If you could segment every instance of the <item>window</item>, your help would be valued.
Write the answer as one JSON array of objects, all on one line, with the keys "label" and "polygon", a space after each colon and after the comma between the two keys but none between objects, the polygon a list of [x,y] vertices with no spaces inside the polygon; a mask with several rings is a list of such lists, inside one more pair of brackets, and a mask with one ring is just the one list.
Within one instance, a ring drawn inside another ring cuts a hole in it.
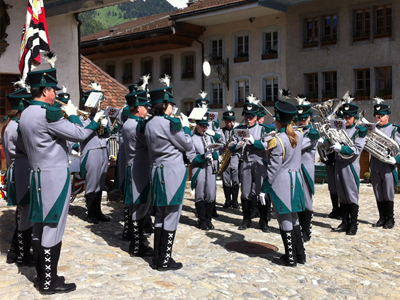
[{"label": "window", "polygon": [[386,6],[377,7],[376,10],[376,26],[374,38],[381,38],[390,37],[392,32],[392,10],[391,5],[384,5]]},{"label": "window", "polygon": [[337,19],[337,15],[328,15],[324,16],[324,25],[323,40],[320,45],[329,45],[336,44],[337,40],[337,26],[338,24]]},{"label": "window", "polygon": [[337,98],[337,73],[336,71],[333,71],[329,72],[323,72],[324,88],[322,92],[322,95],[323,99],[330,99]]},{"label": "window", "polygon": [[[146,75],[152,75],[153,73],[153,59],[151,58],[143,58],[141,61],[141,76]],[[149,82],[150,81],[152,81],[152,77],[154,76],[150,76]]]},{"label": "window", "polygon": [[223,83],[219,82],[215,82],[210,84],[211,89],[212,93],[211,92],[210,107],[213,108],[222,108],[223,104]]},{"label": "window", "polygon": [[354,34],[353,41],[360,41],[369,40],[370,38],[370,9],[368,8],[364,8],[366,9],[362,9],[355,11],[355,24],[354,26],[355,30]]},{"label": "window", "polygon": [[277,29],[273,29],[273,30],[262,32],[262,40],[263,42],[262,55],[261,59],[264,60],[270,59],[274,59],[278,58],[279,44],[279,34]]},{"label": "window", "polygon": [[376,81],[375,85],[376,89],[375,94],[379,97],[383,98],[384,99],[392,99],[392,67],[377,67],[379,68],[375,68],[375,79]]},{"label": "window", "polygon": [[115,63],[107,63],[106,66],[106,73],[110,75],[111,77],[115,78]]},{"label": "window", "polygon": [[239,79],[235,80],[235,106],[244,106],[242,105],[246,102],[246,98],[250,93],[249,84],[249,80],[246,78],[242,78],[244,79]]},{"label": "window", "polygon": [[234,62],[236,63],[249,61],[249,40],[250,42],[249,34],[245,32],[242,32],[235,34],[235,55]]},{"label": "window", "polygon": [[161,72],[160,76],[162,77],[166,74],[172,77],[171,78],[172,80],[173,64],[173,56],[171,55],[163,55],[160,60]]},{"label": "window", "polygon": [[0,89],[0,122],[3,123],[5,122],[4,118],[6,115],[6,109],[7,111],[6,103],[7,103],[6,99],[6,95],[8,91],[4,89]]},{"label": "window", "polygon": [[309,102],[317,102],[318,100],[318,73],[308,73],[306,74],[305,74],[306,96]]},{"label": "window", "polygon": [[195,56],[193,52],[187,52],[182,55],[182,68],[183,66],[182,75],[182,79],[185,79],[194,78],[195,70]]},{"label": "window", "polygon": [[318,17],[312,17],[314,18],[309,18],[305,20],[306,33],[304,48],[310,47],[314,47],[318,46],[319,38],[319,32],[318,30],[319,26],[318,21]]},{"label": "window", "polygon": [[263,79],[263,104],[270,105],[272,105],[272,102],[278,101],[279,91],[278,77],[274,77],[270,76],[272,77],[267,77]]},{"label": "window", "polygon": [[369,68],[367,69],[356,69],[355,72],[355,83],[356,89],[355,96],[354,94],[356,100],[366,100],[370,99],[370,70]]},{"label": "window", "polygon": [[132,83],[133,79],[133,63],[128,61],[129,62],[123,62],[123,70],[122,83],[126,84],[128,83]]}]

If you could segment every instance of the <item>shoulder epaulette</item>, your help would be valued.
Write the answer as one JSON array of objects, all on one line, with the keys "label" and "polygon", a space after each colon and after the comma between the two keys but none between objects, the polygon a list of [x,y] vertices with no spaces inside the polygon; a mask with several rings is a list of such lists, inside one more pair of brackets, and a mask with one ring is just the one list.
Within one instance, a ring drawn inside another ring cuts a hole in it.
[{"label": "shoulder epaulette", "polygon": [[268,140],[268,146],[267,150],[274,149],[272,148],[276,147],[277,143],[277,139],[274,137],[275,138],[270,138],[272,139]]},{"label": "shoulder epaulette", "polygon": [[364,137],[368,134],[368,130],[367,127],[363,126],[357,126],[357,128],[359,131],[359,133],[358,133],[360,137]]},{"label": "shoulder epaulette", "polygon": [[263,126],[264,129],[266,133],[269,133],[275,130],[276,130],[276,128],[272,126],[265,124],[263,124],[263,123],[259,125]]},{"label": "shoulder epaulette", "polygon": [[309,132],[308,137],[312,140],[318,140],[320,138],[320,134],[319,133],[315,128],[311,128]]},{"label": "shoulder epaulette", "polygon": [[182,125],[180,119],[178,118],[168,116],[164,116],[166,117],[164,118],[170,121],[170,129],[173,131],[179,131],[182,127]]},{"label": "shoulder epaulette", "polygon": [[46,118],[51,121],[57,121],[64,117],[61,109],[60,107],[48,106],[46,106],[42,108],[45,108],[46,110]]},{"label": "shoulder epaulette", "polygon": [[400,125],[395,124],[391,124],[395,127],[396,127],[398,133],[399,132],[400,134]]}]

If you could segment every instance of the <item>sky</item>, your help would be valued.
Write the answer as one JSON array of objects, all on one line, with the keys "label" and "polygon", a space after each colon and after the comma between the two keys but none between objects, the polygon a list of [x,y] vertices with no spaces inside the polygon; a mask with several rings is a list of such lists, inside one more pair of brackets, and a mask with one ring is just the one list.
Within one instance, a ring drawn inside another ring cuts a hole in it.
[{"label": "sky", "polygon": [[183,8],[187,6],[187,4],[188,0],[167,0],[170,4],[178,8]]}]

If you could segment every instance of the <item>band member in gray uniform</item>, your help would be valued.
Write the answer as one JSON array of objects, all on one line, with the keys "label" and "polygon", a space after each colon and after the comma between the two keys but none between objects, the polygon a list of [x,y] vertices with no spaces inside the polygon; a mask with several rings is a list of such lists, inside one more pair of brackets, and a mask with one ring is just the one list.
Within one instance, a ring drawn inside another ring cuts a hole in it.
[{"label": "band member in gray uniform", "polygon": [[[241,230],[245,230],[251,227],[251,213],[254,202],[258,200],[262,184],[266,175],[266,167],[262,160],[267,158],[265,149],[267,148],[267,141],[265,137],[265,128],[257,123],[257,116],[259,109],[257,104],[258,102],[253,95],[252,95],[247,98],[249,102],[244,104],[242,114],[245,120],[245,124],[234,129],[248,129],[250,132],[250,137],[240,141],[235,135],[232,144],[229,148],[233,155],[237,154],[241,155],[241,162],[239,167],[241,188],[241,200],[243,215],[243,220],[238,229]],[[259,223],[260,227],[263,231],[268,232],[268,222]],[[266,216],[262,216],[259,220],[267,220]]]},{"label": "band member in gray uniform", "polygon": [[313,208],[313,196],[315,192],[314,184],[315,172],[315,168],[314,164],[315,158],[315,153],[318,145],[319,133],[311,124],[313,112],[310,103],[303,98],[298,96],[297,99],[299,105],[296,106],[297,110],[297,125],[302,128],[303,140],[301,147],[301,166],[304,182],[303,187],[306,209],[302,212],[298,212],[299,221],[303,235],[304,243],[311,239],[312,230]]},{"label": "band member in gray uniform", "polygon": [[[101,221],[106,222],[110,221],[110,217],[103,214],[101,210],[102,191],[107,189],[105,185],[108,170],[109,152],[109,145],[108,140],[110,136],[110,129],[108,119],[102,115],[100,121],[99,127],[88,136],[81,144],[81,167],[80,174],[82,178],[85,178],[85,198],[87,210],[86,218],[88,223],[97,224]],[[98,108],[88,108],[90,111],[90,116],[85,120],[81,119],[82,123],[85,128],[91,128],[91,125],[97,112],[101,112]],[[102,93],[101,86],[94,83],[92,83],[92,89],[84,93],[83,102],[87,102],[86,101],[92,92]]]},{"label": "band member in gray uniform", "polygon": [[268,141],[268,158],[265,162],[267,167],[267,175],[262,188],[262,192],[270,194],[280,228],[281,235],[285,250],[285,254],[276,262],[286,266],[294,267],[299,263],[304,264],[306,260],[305,252],[297,213],[305,210],[303,187],[303,178],[301,170],[301,148],[303,137],[301,133],[294,130],[290,124],[292,121],[297,111],[296,107],[288,102],[279,100],[275,104],[275,110],[276,126],[278,133]]},{"label": "band member in gray uniform", "polygon": [[174,105],[172,93],[172,87],[169,86],[169,82],[166,78],[165,83],[167,87],[150,91],[152,103],[152,108],[151,113],[153,117],[149,120],[146,126],[145,131],[146,142],[148,146],[151,163],[151,192],[152,202],[155,206],[156,213],[155,218],[154,247],[155,254],[152,263],[152,268],[162,271],[181,269],[183,265],[174,261],[171,254],[174,240],[180,216],[182,207],[187,176],[187,171],[184,161],[183,155],[193,148],[188,118],[182,114],[182,122],[177,118],[171,117],[172,111]]},{"label": "band member in gray uniform", "polygon": [[195,202],[198,218],[199,228],[202,230],[210,230],[214,229],[212,222],[212,214],[216,197],[216,175],[218,170],[215,169],[214,161],[219,159],[217,151],[207,149],[207,145],[215,143],[214,138],[206,133],[209,126],[207,114],[202,120],[196,120],[196,127],[192,136],[193,145],[193,149],[188,155],[192,165],[192,173],[191,188],[195,190]]},{"label": "band member in gray uniform", "polygon": [[31,100],[31,95],[23,88],[6,96],[10,104],[11,109],[5,122],[2,126],[1,134],[1,138],[7,165],[7,186],[8,206],[17,205],[16,212],[16,225],[13,236],[11,247],[7,254],[7,263],[15,263],[25,266],[34,266],[33,256],[30,251],[32,242],[32,224],[28,219],[30,206],[29,189],[29,184],[30,174],[29,163],[21,135],[18,128],[20,120],[21,113],[28,105],[29,100]]},{"label": "band member in gray uniform", "polygon": [[145,127],[145,120],[148,110],[151,105],[147,95],[147,85],[144,90],[134,92],[125,96],[129,106],[131,113],[124,125],[123,136],[127,163],[126,168],[124,195],[124,203],[130,207],[131,213],[131,242],[129,248],[129,252],[131,256],[150,256],[155,253],[144,243],[144,218],[148,211],[151,203],[150,190],[150,158],[146,140],[144,135]]},{"label": "band member in gray uniform", "polygon": [[[225,203],[222,208],[229,208],[231,207],[235,209],[239,208],[238,200],[239,186],[239,156],[237,153],[231,155],[222,172],[223,189],[225,197]],[[230,105],[227,105],[227,109],[223,114],[222,120],[225,122],[225,127],[221,129],[225,139],[225,147],[220,151],[229,151],[229,146],[233,139],[234,127],[236,118],[235,113]]]},{"label": "band member in gray uniform", "polygon": [[31,85],[32,100],[29,107],[22,113],[19,127],[28,158],[31,170],[30,191],[30,209],[29,220],[34,222],[32,243],[37,273],[34,284],[42,294],[49,294],[70,292],[76,289],[76,285],[72,283],[66,284],[64,277],[57,276],[57,266],[60,255],[62,239],[67,219],[71,190],[69,166],[66,141],[81,142],[91,130],[83,127],[77,115],[77,108],[70,102],[64,109],[65,113],[69,116],[69,120],[64,119],[60,108],[52,107],[56,96],[55,91],[57,89],[56,68],[38,71],[28,73],[28,79]]},{"label": "band member in gray uniform", "polygon": [[343,104],[343,116],[346,123],[346,132],[348,136],[352,141],[354,145],[350,146],[337,143],[330,147],[336,152],[335,163],[335,170],[336,186],[340,203],[342,218],[342,223],[335,229],[332,231],[339,232],[346,232],[347,235],[354,235],[357,233],[358,225],[358,217],[359,207],[358,203],[359,199],[359,178],[360,168],[359,159],[365,144],[365,137],[368,132],[367,128],[362,126],[356,126],[355,122],[358,112],[358,106],[348,102],[353,99],[349,98],[346,103]]},{"label": "band member in gray uniform", "polygon": [[[375,196],[379,213],[379,219],[375,225],[377,227],[383,226],[383,228],[388,229],[393,228],[395,223],[394,216],[394,198],[395,184],[398,185],[398,178],[397,165],[400,161],[400,154],[395,157],[390,157],[390,163],[386,163],[381,161],[375,157],[371,156],[370,164],[371,174],[371,178]],[[388,137],[392,139],[398,144],[400,144],[400,125],[392,124],[389,120],[389,116],[391,113],[390,105],[383,103],[383,99],[377,99],[378,103],[374,105],[374,112],[373,114],[376,118],[377,123],[377,128],[383,132]]]}]

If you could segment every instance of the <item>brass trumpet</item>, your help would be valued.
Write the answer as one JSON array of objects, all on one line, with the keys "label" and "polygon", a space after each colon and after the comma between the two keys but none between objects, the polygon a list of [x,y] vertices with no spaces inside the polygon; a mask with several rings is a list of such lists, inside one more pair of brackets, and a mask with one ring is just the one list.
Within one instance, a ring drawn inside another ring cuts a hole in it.
[{"label": "brass trumpet", "polygon": [[[88,112],[77,109],[77,114],[83,117],[85,121],[89,116],[89,113]],[[55,103],[56,102],[61,105],[63,106],[67,106],[67,104],[59,100],[55,99]],[[69,117],[65,114],[64,110],[63,112],[64,118],[68,118]]]}]

